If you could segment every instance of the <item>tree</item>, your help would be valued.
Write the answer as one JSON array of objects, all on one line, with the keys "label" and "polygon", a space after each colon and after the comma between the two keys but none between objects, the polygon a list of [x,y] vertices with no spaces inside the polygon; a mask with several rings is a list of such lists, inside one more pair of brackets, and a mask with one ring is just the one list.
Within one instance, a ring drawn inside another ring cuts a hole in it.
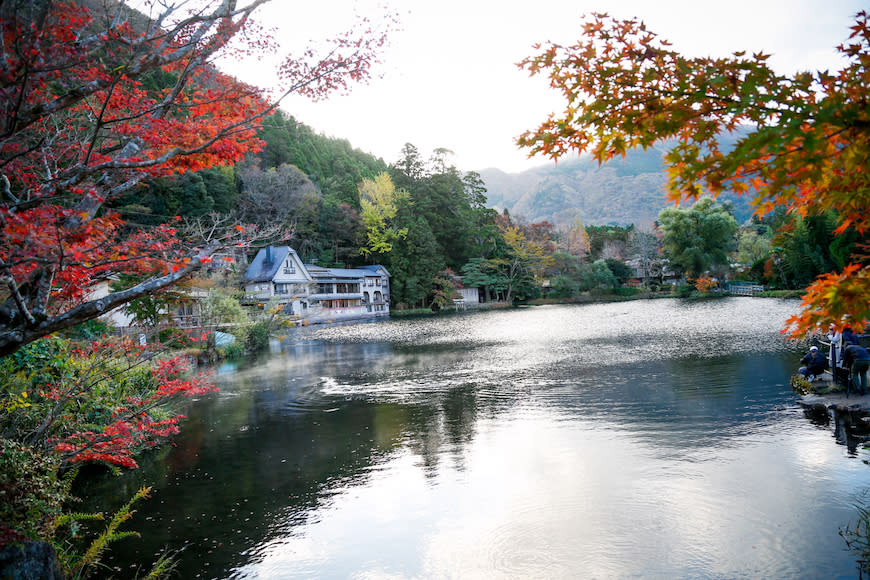
[{"label": "tree", "polygon": [[632,233],[631,240],[631,247],[633,255],[637,260],[642,274],[644,285],[649,285],[649,281],[655,271],[660,271],[661,267],[659,260],[660,241],[657,235],[652,231],[646,231],[641,229],[637,229]]},{"label": "tree", "polygon": [[510,251],[505,257],[493,260],[501,265],[507,284],[505,301],[522,300],[535,297],[539,292],[539,288],[535,283],[544,273],[547,268],[553,263],[552,256],[546,253],[540,243],[528,239],[518,226],[512,226],[501,233]]},{"label": "tree", "polygon": [[679,207],[667,208],[660,212],[658,220],[664,236],[663,247],[671,263],[684,271],[691,277],[699,277],[714,265],[728,265],[728,255],[734,243],[734,234],[738,227],[737,222],[726,209],[718,205],[710,198],[702,198],[690,208]]},{"label": "tree", "polygon": [[580,289],[594,292],[609,291],[619,286],[619,282],[608,266],[606,260],[601,259],[595,261],[584,270],[581,280]]},{"label": "tree", "polygon": [[252,223],[265,226],[271,223],[280,226],[282,239],[287,242],[291,236],[298,236],[305,240],[315,236],[322,200],[314,185],[303,172],[293,165],[285,164],[264,170],[257,166],[248,164],[241,168],[240,175],[243,185],[243,189],[238,201],[239,218],[245,223]]},{"label": "tree", "polygon": [[745,265],[751,265],[768,257],[771,249],[770,239],[759,234],[755,228],[743,228],[739,233],[737,240],[737,253],[736,258],[739,263]]},{"label": "tree", "polygon": [[634,225],[624,226],[626,227],[613,225],[591,226],[586,226],[586,231],[588,243],[590,260],[594,260],[610,258],[624,259],[629,245],[629,241],[634,230]]},{"label": "tree", "polygon": [[578,217],[561,237],[562,241],[562,249],[572,255],[582,257],[588,254],[590,250],[589,237],[586,228]]},{"label": "tree", "polygon": [[[141,5],[154,11],[151,18],[135,12],[124,1],[93,9],[71,2],[17,0],[0,4],[0,35],[4,58],[0,60],[0,276],[0,357],[42,336],[89,320],[108,310],[176,283],[208,261],[222,245],[246,242],[244,226],[212,232],[205,238],[183,240],[175,224],[146,229],[131,228],[107,204],[144,180],[231,163],[261,146],[254,133],[261,119],[291,92],[318,99],[369,77],[385,34],[352,31],[327,42],[325,56],[308,50],[303,58],[285,60],[278,74],[284,89],[275,102],[267,102],[259,91],[215,70],[211,60],[236,50],[269,49],[269,39],[256,30],[251,15],[267,0],[252,0],[244,5],[230,0],[207,0],[188,10],[185,3],[146,2]],[[137,274],[157,272],[135,286],[95,300],[88,296],[94,283],[120,272]],[[250,38],[250,46],[233,45],[233,38]]]},{"label": "tree", "polygon": [[461,271],[463,279],[463,285],[467,287],[479,287],[484,289],[486,302],[492,301],[492,292],[502,290],[507,287],[507,282],[504,275],[500,270],[499,266],[494,260],[490,260],[483,258],[472,258],[469,262],[462,267]]},{"label": "tree", "polygon": [[[571,47],[550,43],[518,64],[533,75],[547,73],[552,87],[562,91],[567,101],[565,110],[517,138],[520,145],[555,158],[568,153],[590,151],[602,163],[635,147],[647,148],[660,141],[671,140],[674,144],[666,157],[672,200],[698,199],[705,190],[714,195],[727,189],[751,197],[751,203],[761,215],[781,206],[804,217],[834,210],[839,217],[838,234],[853,228],[862,233],[870,228],[870,182],[865,165],[870,153],[870,113],[865,102],[868,91],[867,61],[870,57],[870,30],[867,11],[858,12],[848,40],[836,49],[849,61],[839,72],[801,72],[789,77],[776,74],[767,64],[768,55],[737,52],[730,58],[689,58],[679,54],[636,19],[621,21],[596,13],[584,23],[582,39]],[[806,289],[802,312],[789,320],[788,329],[794,338],[849,313],[857,321],[870,321],[870,262],[853,255],[853,262],[839,271],[822,275]],[[733,146],[726,147],[725,138],[734,140]]]},{"label": "tree", "polygon": [[365,179],[359,186],[360,201],[362,208],[361,217],[366,229],[367,245],[360,249],[361,253],[367,256],[372,254],[385,255],[391,252],[396,241],[407,236],[408,227],[400,228],[393,223],[397,214],[399,201],[408,199],[407,192],[397,191],[388,172],[383,172],[373,179]]},{"label": "tree", "polygon": [[433,232],[425,218],[414,213],[412,204],[406,196],[398,200],[396,219],[397,225],[404,234],[396,239],[394,252],[391,256],[391,271],[393,278],[391,289],[393,301],[411,305],[419,304],[425,307],[427,299],[436,291],[436,279],[445,269],[445,264]]}]

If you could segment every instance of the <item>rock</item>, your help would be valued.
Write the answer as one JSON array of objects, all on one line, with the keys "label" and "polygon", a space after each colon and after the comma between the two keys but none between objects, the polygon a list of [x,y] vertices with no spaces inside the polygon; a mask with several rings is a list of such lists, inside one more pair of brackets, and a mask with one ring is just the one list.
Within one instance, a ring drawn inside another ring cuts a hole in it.
[{"label": "rock", "polygon": [[22,544],[17,544],[10,545],[0,551],[0,577],[4,580],[66,580],[58,565],[57,557],[54,547],[46,542],[29,541]]}]

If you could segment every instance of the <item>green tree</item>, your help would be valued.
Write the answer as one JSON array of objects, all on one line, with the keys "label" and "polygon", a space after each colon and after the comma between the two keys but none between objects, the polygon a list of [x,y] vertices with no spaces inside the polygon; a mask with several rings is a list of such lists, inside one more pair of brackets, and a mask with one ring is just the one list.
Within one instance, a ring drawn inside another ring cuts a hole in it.
[{"label": "green tree", "polygon": [[634,277],[635,271],[623,261],[615,258],[608,258],[604,260],[608,267],[608,268],[617,280],[619,285],[625,284],[630,279]]},{"label": "green tree", "polygon": [[719,206],[710,198],[702,198],[689,208],[679,207],[667,208],[660,212],[658,221],[664,234],[663,247],[672,264],[680,268],[692,277],[698,277],[714,266],[728,264],[728,256],[734,242],[734,234],[738,227],[737,222],[725,207]]},{"label": "green tree", "polygon": [[472,258],[469,262],[462,267],[461,271],[463,278],[463,284],[467,287],[479,287],[484,289],[486,303],[492,301],[494,294],[507,288],[507,279],[500,269],[499,264],[492,260],[484,258]]},{"label": "green tree", "polygon": [[619,286],[619,282],[608,266],[606,260],[597,260],[591,264],[585,267],[581,275],[580,288],[585,291],[589,291],[598,293],[611,291]]},{"label": "green tree", "polygon": [[770,256],[771,248],[770,239],[758,233],[757,228],[749,227],[751,228],[743,228],[739,231],[737,239],[737,252],[736,257],[738,262],[743,265],[751,265]]},{"label": "green tree", "polygon": [[425,307],[428,299],[435,292],[436,278],[446,268],[434,235],[427,221],[421,216],[415,215],[412,204],[408,198],[401,198],[397,204],[396,222],[406,234],[396,239],[390,262],[392,275],[391,290],[393,301],[406,304],[410,306],[419,305]]}]

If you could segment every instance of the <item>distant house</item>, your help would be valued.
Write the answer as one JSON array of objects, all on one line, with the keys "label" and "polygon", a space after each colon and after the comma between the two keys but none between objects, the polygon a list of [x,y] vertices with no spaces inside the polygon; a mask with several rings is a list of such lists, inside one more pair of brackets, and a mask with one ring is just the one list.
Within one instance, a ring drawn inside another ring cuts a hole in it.
[{"label": "distant house", "polygon": [[296,252],[288,246],[270,246],[260,249],[244,275],[245,291],[247,300],[263,304],[271,302],[281,306],[285,314],[302,317],[307,313],[310,297],[315,288],[315,282]]},{"label": "distant house", "polygon": [[245,273],[244,281],[247,300],[264,304],[270,301],[281,305],[286,314],[311,322],[317,322],[385,316],[389,315],[389,272],[381,265],[367,266],[355,269],[329,268],[303,263],[296,252],[288,246],[269,246],[259,251]]},{"label": "distant house", "polygon": [[[167,301],[166,306],[160,308],[160,320],[159,325],[186,328],[199,326],[201,322],[201,301],[208,297],[208,292],[197,288],[182,288],[176,287],[173,293],[174,299]],[[132,314],[127,311],[128,305],[121,305],[101,315],[98,319],[118,329],[141,327],[141,325]],[[113,276],[111,279],[98,282],[89,293],[89,300],[102,298],[108,296],[111,292],[111,284],[118,279]],[[162,296],[166,298],[166,293]]]},{"label": "distant house", "polygon": [[462,288],[457,288],[456,290],[459,296],[453,300],[454,303],[461,306],[474,305],[481,303],[480,296],[480,287],[472,287],[468,288],[464,287]]}]

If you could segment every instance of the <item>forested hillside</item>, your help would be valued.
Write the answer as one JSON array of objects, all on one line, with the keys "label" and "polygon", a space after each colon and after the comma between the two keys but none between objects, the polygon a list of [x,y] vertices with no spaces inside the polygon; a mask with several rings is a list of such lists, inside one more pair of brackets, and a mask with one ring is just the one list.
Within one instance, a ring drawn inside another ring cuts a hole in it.
[{"label": "forested hillside", "polygon": [[306,261],[317,261],[324,264],[351,264],[363,262],[359,252],[361,227],[358,186],[364,179],[371,178],[387,169],[385,161],[352,147],[348,141],[323,136],[283,112],[278,112],[265,120],[258,136],[263,142],[262,150],[247,157],[243,163],[150,180],[112,204],[132,221],[147,225],[163,223],[172,217],[193,218],[214,212],[225,213],[234,210],[249,223],[282,226],[282,233]]}]

